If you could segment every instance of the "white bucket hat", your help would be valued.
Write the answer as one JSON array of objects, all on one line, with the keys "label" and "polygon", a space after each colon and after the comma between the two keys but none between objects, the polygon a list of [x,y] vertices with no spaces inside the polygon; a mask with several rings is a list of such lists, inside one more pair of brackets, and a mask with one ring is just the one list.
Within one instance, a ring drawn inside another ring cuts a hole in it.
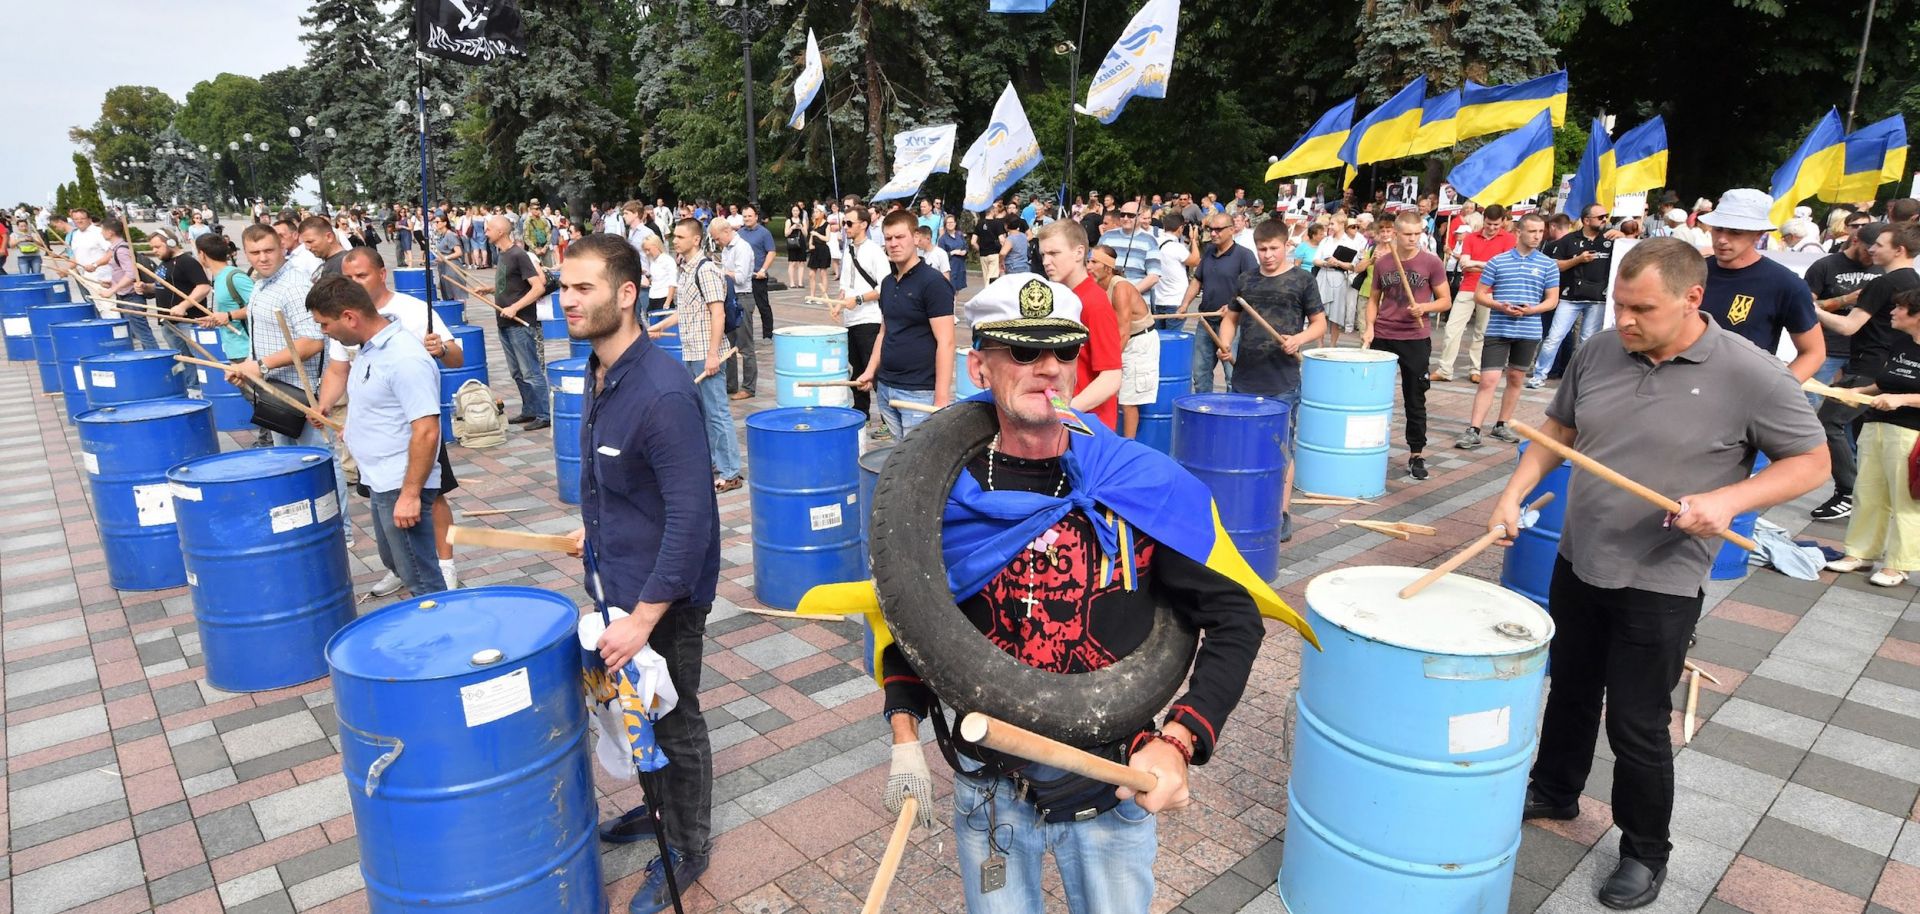
[{"label": "white bucket hat", "polygon": [[1711,227],[1740,231],[1772,231],[1777,227],[1770,214],[1774,201],[1771,195],[1757,189],[1747,188],[1737,188],[1725,192],[1712,211],[1700,216],[1698,221]]}]

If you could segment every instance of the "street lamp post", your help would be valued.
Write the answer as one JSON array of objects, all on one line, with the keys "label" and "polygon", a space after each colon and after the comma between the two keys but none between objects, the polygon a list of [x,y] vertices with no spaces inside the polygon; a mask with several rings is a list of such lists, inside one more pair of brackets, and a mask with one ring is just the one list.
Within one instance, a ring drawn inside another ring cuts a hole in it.
[{"label": "street lamp post", "polygon": [[723,24],[739,33],[743,67],[747,169],[747,189],[748,203],[759,207],[757,165],[756,122],[754,103],[754,83],[751,56],[753,40],[766,31],[774,22],[775,9],[786,6],[788,0],[716,0],[718,16]]},{"label": "street lamp post", "polygon": [[[329,144],[337,139],[337,131],[332,127],[320,128],[318,116],[309,115],[304,119],[310,133],[306,134],[304,148],[314,161],[316,182],[318,189],[320,212],[329,215],[324,170],[324,144]],[[289,126],[288,133],[298,151],[302,145],[302,130],[297,126]]]}]

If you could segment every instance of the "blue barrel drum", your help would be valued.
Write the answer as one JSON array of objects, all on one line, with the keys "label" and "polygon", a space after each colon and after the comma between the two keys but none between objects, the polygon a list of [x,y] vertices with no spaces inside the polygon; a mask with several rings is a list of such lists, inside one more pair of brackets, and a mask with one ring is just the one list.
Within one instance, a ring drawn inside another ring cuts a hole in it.
[{"label": "blue barrel drum", "polygon": [[843,386],[821,387],[803,387],[798,385],[810,382],[843,382],[849,379],[848,332],[840,327],[807,325],[781,328],[774,331],[774,345],[777,405],[783,407],[826,406],[848,406],[851,402],[851,390]]},{"label": "blue barrel drum", "polygon": [[1267,581],[1279,574],[1281,517],[1289,448],[1290,407],[1286,402],[1244,393],[1188,394],[1176,399],[1172,457],[1207,485],[1213,495],[1222,525],[1254,571]]},{"label": "blue barrel drum", "polygon": [[1160,349],[1160,368],[1158,393],[1154,404],[1143,404],[1140,408],[1140,419],[1136,440],[1163,453],[1172,454],[1174,401],[1193,392],[1192,369],[1194,333],[1162,327],[1159,331]]},{"label": "blue barrel drum", "polygon": [[956,402],[982,392],[982,388],[973,383],[968,364],[971,348],[961,347],[955,349],[955,374],[952,397]]},{"label": "blue barrel drum", "polygon": [[1398,360],[1390,353],[1364,349],[1322,348],[1306,352],[1302,360],[1302,382],[1295,484],[1303,492],[1369,499],[1385,493],[1390,429]]},{"label": "blue barrel drum", "polygon": [[[1735,580],[1743,577],[1748,573],[1750,552],[1730,541],[1718,540],[1719,546],[1710,570],[1710,579],[1715,580]],[[1735,516],[1728,525],[1732,532],[1752,539],[1759,516],[1759,512],[1744,512]],[[1765,455],[1755,451],[1753,472],[1757,473],[1770,463]]]},{"label": "blue barrel drum", "polygon": [[[251,429],[252,407],[237,387],[227,380],[224,372],[202,366],[192,366],[199,388],[199,396],[213,406],[215,424],[218,431],[231,431]],[[218,361],[226,358],[219,330],[197,327],[192,330],[193,338]]]},{"label": "blue barrel drum", "polygon": [[441,323],[451,327],[467,323],[465,319],[466,302],[462,300],[439,300],[431,303],[430,307],[433,313],[439,317]]},{"label": "blue barrel drum", "polygon": [[1453,573],[1404,601],[1396,593],[1425,573],[1417,568],[1362,566],[1320,574],[1306,588],[1307,615],[1324,650],[1302,652],[1279,894],[1291,914],[1350,914],[1354,912],[1505,912],[1521,841],[1521,814],[1531,758],[1537,743],[1545,663],[1554,623],[1538,605],[1489,583]]},{"label": "blue barrel drum", "polygon": [[477,325],[450,325],[448,329],[462,350],[463,365],[477,368],[479,372],[478,376],[483,382],[490,383],[490,376],[487,370],[486,361],[487,356],[484,331]]},{"label": "blue barrel drum", "polygon": [[69,288],[66,282],[45,280],[39,277],[0,273],[0,278],[14,281],[0,286],[0,331],[3,331],[7,361],[29,361],[35,358],[33,339],[34,333],[28,310],[38,305],[63,303],[69,299]]},{"label": "blue barrel drum", "polygon": [[446,592],[399,603],[347,624],[326,647],[368,908],[377,914],[430,910],[494,914],[533,912],[602,912],[606,911],[574,603],[564,595],[534,588],[491,587]]},{"label": "blue barrel drum", "polygon": [[429,301],[427,274],[425,268],[397,268],[390,271],[394,291],[412,296],[423,301]]},{"label": "blue barrel drum", "polygon": [[[1542,508],[1534,524],[1521,530],[1514,538],[1514,544],[1506,550],[1500,580],[1502,586],[1529,599],[1544,609],[1548,608],[1551,578],[1565,522],[1571,466],[1570,462],[1563,461],[1525,496],[1523,507],[1531,505],[1547,493],[1554,493],[1554,499]],[[1523,455],[1532,442],[1521,442],[1519,452]]]},{"label": "blue barrel drum", "polygon": [[88,318],[55,324],[49,327],[61,380],[60,387],[70,423],[88,408],[86,373],[79,363],[84,358],[111,352],[132,351],[129,325],[127,320]]},{"label": "blue barrel drum", "polygon": [[[676,361],[683,360],[680,332],[677,323],[666,329],[660,337],[654,339],[655,343],[672,354]],[[673,309],[647,311],[648,327],[656,326],[677,313]]]},{"label": "blue barrel drum", "polygon": [[355,617],[354,598],[331,456],[324,448],[277,447],[236,451],[196,459],[171,468],[166,476],[174,501],[179,537],[205,659],[207,682],[226,692],[250,692],[282,688],[316,679],[328,673],[323,651],[329,638]]},{"label": "blue barrel drum", "polygon": [[560,301],[560,292],[556,290],[535,304],[535,308],[544,339],[549,340],[565,339],[568,335],[565,317]]},{"label": "blue barrel drum", "polygon": [[111,586],[121,590],[156,590],[187,585],[188,580],[177,535],[175,503],[165,473],[180,463],[219,452],[210,406],[193,400],[173,399],[109,406],[81,413],[76,423]]},{"label": "blue barrel drum", "polygon": [[53,324],[95,319],[99,316],[92,304],[76,302],[38,305],[28,307],[29,326],[33,336],[34,356],[38,369],[43,393],[51,395],[63,392],[62,375],[55,352],[52,330]]},{"label": "blue barrel drum", "polygon": [[746,417],[746,425],[756,599],[770,607],[794,609],[808,589],[819,584],[862,580],[865,576],[864,526],[859,515],[859,444],[866,417],[853,409],[834,407],[802,407],[765,410]]},{"label": "blue barrel drum", "polygon": [[584,359],[592,355],[592,340],[576,340],[569,338],[568,358]]},{"label": "blue barrel drum", "polygon": [[587,359],[572,358],[549,363],[547,368],[558,496],[564,504],[577,505],[581,503],[581,423],[583,418],[587,367]]},{"label": "blue barrel drum", "polygon": [[187,397],[188,366],[175,360],[173,349],[113,352],[82,358],[78,365],[86,377],[86,397],[89,409],[122,403]]}]

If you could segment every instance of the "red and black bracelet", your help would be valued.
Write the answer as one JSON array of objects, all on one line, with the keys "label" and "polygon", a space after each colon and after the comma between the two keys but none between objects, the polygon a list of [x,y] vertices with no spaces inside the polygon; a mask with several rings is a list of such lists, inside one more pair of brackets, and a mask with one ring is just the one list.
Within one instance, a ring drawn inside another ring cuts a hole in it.
[{"label": "red and black bracelet", "polygon": [[1192,751],[1178,739],[1158,730],[1142,732],[1135,737],[1129,748],[1129,756],[1135,755],[1144,744],[1150,741],[1161,741],[1173,746],[1190,768],[1192,764]]}]

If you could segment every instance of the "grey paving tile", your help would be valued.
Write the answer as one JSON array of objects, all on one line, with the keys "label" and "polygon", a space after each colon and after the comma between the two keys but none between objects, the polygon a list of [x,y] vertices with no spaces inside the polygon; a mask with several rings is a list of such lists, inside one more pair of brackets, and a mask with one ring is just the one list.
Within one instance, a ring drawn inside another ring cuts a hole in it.
[{"label": "grey paving tile", "polygon": [[53,820],[84,809],[124,798],[120,779],[113,773],[89,769],[24,789],[9,791],[9,820],[15,829]]},{"label": "grey paving tile", "polygon": [[11,652],[86,635],[85,618],[77,618],[47,622],[10,631],[0,636],[0,648]]},{"label": "grey paving tile", "polygon": [[149,882],[148,889],[152,903],[158,906],[213,887],[214,883],[209,865],[203,863]]},{"label": "grey paving tile", "polygon": [[1771,810],[1769,816],[1865,850],[1883,857],[1889,854],[1901,828],[1901,820],[1894,816],[1797,784],[1789,784]]},{"label": "grey paving tile", "polygon": [[14,772],[9,776],[7,786],[11,791],[17,791],[84,772],[97,771],[111,777],[118,777],[117,756],[112,748],[105,748],[94,752],[56,761]]},{"label": "grey paving tile", "polygon": [[[1508,914],[1533,914],[1550,895],[1549,889],[1523,877],[1516,877],[1512,883],[1508,905]],[[1242,914],[1254,910],[1253,904],[1258,903],[1259,898],[1248,907],[1242,909]],[[1281,910],[1276,906],[1275,911]]]},{"label": "grey paving tile", "polygon": [[176,745],[171,749],[178,775],[183,779],[193,777],[230,766],[231,763],[222,740],[210,737]]},{"label": "grey paving tile", "polygon": [[776,709],[769,709],[744,720],[745,723],[757,732],[763,734],[769,734],[792,723],[793,719],[783,712]]},{"label": "grey paving tile", "polygon": [[1916,726],[1920,728],[1920,691],[1868,678],[1861,678],[1847,695],[1849,700],[1915,719]]},{"label": "grey paving tile", "polygon": [[128,818],[129,812],[127,803],[120,798],[90,806],[57,818],[31,825],[14,825],[7,838],[13,848],[29,848],[71,836],[97,827]]},{"label": "grey paving tile", "polygon": [[1804,750],[1730,728],[1713,726],[1709,724],[1696,733],[1694,741],[1687,747],[1726,761],[1760,771],[1783,781],[1791,777],[1805,754]]},{"label": "grey paving tile", "polygon": [[1909,689],[1920,690],[1920,667],[1879,657],[1870,660],[1862,676]]},{"label": "grey paving tile", "polygon": [[819,649],[790,632],[780,632],[734,648],[735,653],[763,670],[771,670],[800,659],[819,653]]},{"label": "grey paving tile", "polygon": [[810,770],[804,770],[754,790],[740,797],[737,801],[743,810],[756,818],[765,816],[783,807],[807,797],[830,785],[817,773]]},{"label": "grey paving tile", "polygon": [[72,740],[107,732],[108,724],[105,707],[96,705],[13,726],[7,727],[7,752],[15,757]]},{"label": "grey paving tile", "polygon": [[1909,747],[1920,748],[1920,720],[1847,700],[1839,708],[1829,723],[1833,726],[1853,730],[1889,740]]},{"label": "grey paving tile", "polygon": [[1755,674],[1747,677],[1735,691],[1735,695],[1744,699],[1818,721],[1827,721],[1842,702],[1840,698],[1795,685],[1774,680]]},{"label": "grey paving tile", "polygon": [[770,783],[770,779],[749,765],[715,778],[713,790],[714,802],[718,804],[728,802]]},{"label": "grey paving tile", "polygon": [[293,767],[332,755],[335,751],[332,743],[324,738],[233,765],[234,777],[239,781],[246,781],[277,771]]},{"label": "grey paving tile", "polygon": [[835,747],[824,739],[814,739],[780,752],[754,763],[751,768],[770,782],[780,780],[801,770],[810,768],[839,753]]},{"label": "grey paving tile", "polygon": [[1821,731],[1823,725],[1821,721],[1813,720],[1742,699],[1736,696],[1725,703],[1710,719],[1710,726],[1725,726],[1800,749],[1810,748]]},{"label": "grey paving tile", "polygon": [[1716,617],[1701,618],[1697,624],[1697,633],[1701,638],[1711,637],[1761,651],[1768,651],[1782,640],[1782,634],[1765,629]]},{"label": "grey paving tile", "polygon": [[1523,827],[1521,848],[1517,857],[1515,870],[1517,877],[1547,886],[1558,885],[1579,863],[1590,849],[1586,846],[1539,827],[1530,825]]},{"label": "grey paving tile", "polygon": [[356,864],[342,867],[301,883],[291,885],[288,891],[289,899],[297,911],[304,911],[358,890],[365,885],[359,868]]},{"label": "grey paving tile", "polygon": [[[1810,753],[1792,778],[1795,783],[1903,818],[1913,809],[1915,797],[1920,793],[1920,783],[1890,776],[1816,753]],[[1920,771],[1910,772],[1910,777],[1920,778]]]},{"label": "grey paving tile", "polygon": [[357,842],[345,841],[317,849],[277,864],[283,884],[294,886],[324,875],[340,868],[357,864],[359,858]]},{"label": "grey paving tile", "polygon": [[239,728],[222,730],[221,741],[226,748],[227,756],[236,764],[316,741],[323,741],[326,736],[303,704],[295,703],[299,711]]},{"label": "grey paving tile", "polygon": [[1675,783],[1750,810],[1763,811],[1770,807],[1785,784],[1785,780],[1703,752],[1682,750],[1675,758]]},{"label": "grey paving tile", "polygon": [[249,805],[241,804],[198,817],[196,824],[206,856],[211,860],[261,843],[264,839]]},{"label": "grey paving tile", "polygon": [[1882,857],[1816,832],[1768,816],[1762,820],[1742,852],[1761,861],[1861,898],[1870,897],[1884,865]]},{"label": "grey paving tile", "polygon": [[8,697],[7,706],[8,711],[15,714],[75,697],[97,694],[98,685],[94,680],[86,680],[48,688],[28,694]]},{"label": "grey paving tile", "polygon": [[1188,898],[1183,906],[1192,911],[1236,911],[1261,894],[1263,886],[1255,884],[1230,871],[1218,877]]},{"label": "grey paving tile", "polygon": [[1843,697],[1857,677],[1857,670],[1835,670],[1784,657],[1774,656],[1767,658],[1751,670],[1754,674],[1805,688],[1816,692]]},{"label": "grey paving tile", "polygon": [[349,813],[350,807],[344,774],[337,774],[249,802],[264,838],[270,840]]},{"label": "grey paving tile", "polygon": [[744,723],[737,721],[711,729],[709,736],[713,752],[718,752],[753,738],[758,735],[751,727]]},{"label": "grey paving tile", "polygon": [[1696,837],[1729,851],[1737,851],[1744,843],[1762,815],[1761,811],[1743,807],[1686,787],[1676,787],[1672,831]]},{"label": "grey paving tile", "polygon": [[17,875],[14,879],[14,914],[57,914],[142,884],[142,869],[136,842],[127,841]]},{"label": "grey paving tile", "polygon": [[283,888],[277,871],[271,866],[238,876],[219,884],[219,895],[223,905],[229,913],[249,902],[271,895],[280,893]]},{"label": "grey paving tile", "polygon": [[192,819],[191,810],[187,802],[180,801],[137,814],[133,818],[134,831],[136,835],[143,835],[162,830]]}]

